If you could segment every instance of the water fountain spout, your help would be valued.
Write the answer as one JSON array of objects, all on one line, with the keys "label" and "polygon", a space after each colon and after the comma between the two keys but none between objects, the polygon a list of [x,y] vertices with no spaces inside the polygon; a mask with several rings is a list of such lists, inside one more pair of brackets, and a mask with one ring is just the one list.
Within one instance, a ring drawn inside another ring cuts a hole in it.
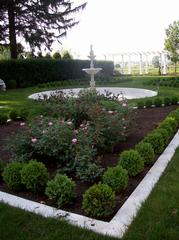
[{"label": "water fountain spout", "polygon": [[91,88],[95,88],[95,84],[94,75],[98,73],[98,72],[102,70],[102,68],[94,68],[94,60],[96,56],[95,56],[93,51],[93,47],[91,44],[90,49],[90,55],[87,57],[91,60],[90,64],[90,68],[82,69],[84,71],[91,76],[90,85]]}]

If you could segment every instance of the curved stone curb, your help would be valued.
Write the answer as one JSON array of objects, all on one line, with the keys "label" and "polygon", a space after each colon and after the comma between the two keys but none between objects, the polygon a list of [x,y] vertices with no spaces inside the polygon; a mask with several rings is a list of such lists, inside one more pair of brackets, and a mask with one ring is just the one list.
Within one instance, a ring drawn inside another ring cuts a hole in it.
[{"label": "curved stone curb", "polygon": [[179,131],[178,131],[163,153],[160,156],[153,166],[146,175],[137,187],[129,197],[110,222],[106,222],[90,218],[80,215],[68,212],[28,200],[6,193],[0,191],[0,201],[8,204],[12,206],[20,208],[27,211],[42,215],[42,216],[46,217],[61,218],[66,220],[70,223],[74,225],[88,229],[105,235],[109,235],[115,237],[121,238],[124,234],[133,220],[142,204],[147,198],[167,166],[169,161],[171,160],[174,154],[176,149],[179,145]]},{"label": "curved stone curb", "polygon": [[[100,94],[105,94],[106,91],[111,93],[115,95],[120,94],[124,96],[125,98],[130,99],[136,99],[148,97],[152,97],[157,95],[157,92],[152,90],[139,88],[131,88],[109,87],[96,87],[96,90],[100,92]],[[73,88],[69,89],[61,89],[45,91],[40,92],[32,94],[27,98],[35,100],[42,99],[42,101],[45,95],[47,99],[52,95],[54,96],[54,95],[58,94],[58,91],[61,91],[65,93],[66,94],[71,96],[71,90],[73,93],[76,97],[80,90],[82,90],[86,88]]]}]

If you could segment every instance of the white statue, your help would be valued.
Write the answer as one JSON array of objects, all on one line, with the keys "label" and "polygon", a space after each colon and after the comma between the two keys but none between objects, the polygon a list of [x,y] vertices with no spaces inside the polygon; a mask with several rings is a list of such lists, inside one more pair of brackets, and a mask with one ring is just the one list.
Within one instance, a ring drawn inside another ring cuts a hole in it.
[{"label": "white statue", "polygon": [[6,87],[5,83],[1,78],[0,81],[0,90],[5,91],[6,91]]}]

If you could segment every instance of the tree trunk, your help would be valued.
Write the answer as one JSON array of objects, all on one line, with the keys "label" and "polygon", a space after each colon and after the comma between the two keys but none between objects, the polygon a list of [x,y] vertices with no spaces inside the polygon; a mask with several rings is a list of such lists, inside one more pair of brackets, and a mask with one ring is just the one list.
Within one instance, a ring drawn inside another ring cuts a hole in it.
[{"label": "tree trunk", "polygon": [[9,28],[9,36],[10,46],[11,58],[13,59],[17,59],[18,54],[17,53],[17,47],[16,36],[15,25],[15,21],[14,4],[14,0],[10,0],[8,6],[8,12]]},{"label": "tree trunk", "polygon": [[175,77],[176,76],[176,72],[177,68],[176,70],[177,64],[177,62],[174,63],[174,67],[175,71],[174,69],[175,73]]}]

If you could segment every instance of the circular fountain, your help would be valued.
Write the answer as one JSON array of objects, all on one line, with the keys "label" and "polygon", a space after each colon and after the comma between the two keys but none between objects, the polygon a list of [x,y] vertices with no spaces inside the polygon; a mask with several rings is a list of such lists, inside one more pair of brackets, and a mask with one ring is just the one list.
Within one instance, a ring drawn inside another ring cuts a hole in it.
[{"label": "circular fountain", "polygon": [[90,47],[90,53],[88,57],[89,58],[91,62],[90,63],[90,68],[82,69],[84,71],[91,76],[90,84],[90,88],[95,88],[95,82],[94,78],[95,74],[96,74],[102,70],[102,68],[94,68],[94,60],[96,56],[94,54],[92,44]]}]

